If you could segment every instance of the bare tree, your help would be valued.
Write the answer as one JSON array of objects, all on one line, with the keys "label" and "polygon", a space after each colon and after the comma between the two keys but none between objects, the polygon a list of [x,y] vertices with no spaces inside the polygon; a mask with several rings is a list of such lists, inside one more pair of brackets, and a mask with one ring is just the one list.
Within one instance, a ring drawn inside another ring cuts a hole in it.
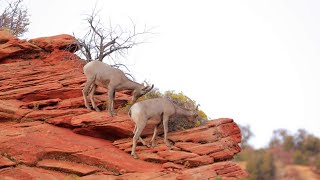
[{"label": "bare tree", "polygon": [[22,6],[22,4],[23,0],[15,0],[17,1],[10,2],[0,15],[0,30],[5,30],[9,31],[14,35],[19,37],[29,30],[27,26],[30,24],[28,16],[29,16],[28,13],[27,9]]},{"label": "bare tree", "polygon": [[124,29],[119,25],[114,26],[110,23],[108,28],[104,27],[97,12],[93,10],[92,14],[86,16],[85,20],[88,24],[88,30],[83,38],[77,38],[78,42],[78,47],[82,55],[84,55],[87,61],[97,60],[102,62],[104,58],[109,57],[110,64],[117,67],[125,65],[115,61],[115,58],[117,55],[124,56],[126,55],[129,49],[137,45],[145,42],[146,35],[151,34],[151,29],[144,28],[142,31],[138,31],[135,23],[131,19],[132,28],[128,29]]},{"label": "bare tree", "polygon": [[242,138],[241,143],[241,147],[243,148],[250,147],[249,141],[254,135],[251,130],[250,125],[239,125],[240,127]]}]

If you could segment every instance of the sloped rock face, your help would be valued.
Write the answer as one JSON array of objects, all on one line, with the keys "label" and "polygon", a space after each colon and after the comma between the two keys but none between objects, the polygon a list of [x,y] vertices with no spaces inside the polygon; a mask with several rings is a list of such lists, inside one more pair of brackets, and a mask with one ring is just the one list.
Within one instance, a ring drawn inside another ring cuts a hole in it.
[{"label": "sloped rock face", "polygon": [[20,56],[24,56],[24,55],[28,56],[31,54],[40,52],[42,50],[39,47],[26,41],[17,39],[17,38],[5,31],[0,31],[0,59],[3,59],[7,57],[13,56],[17,57]]},{"label": "sloped rock face", "polygon": [[[129,91],[116,92],[115,104],[119,114],[115,117],[109,117],[105,107],[107,96],[107,90],[99,87],[94,98],[102,112],[89,111],[85,108],[81,91],[86,80],[82,72],[82,68],[85,63],[72,53],[76,50],[74,37],[67,35],[62,35],[33,39],[28,41],[20,40],[0,30],[0,94],[0,177],[18,179],[58,179],[75,178],[80,175],[84,179],[207,179],[219,176],[225,179],[235,179],[248,176],[246,172],[241,169],[236,163],[232,162],[233,156],[242,150],[238,145],[241,141],[240,129],[232,119],[221,119],[209,121],[207,125],[183,131],[169,133],[169,139],[172,143],[172,147],[168,148],[163,142],[162,131],[158,132],[157,147],[148,148],[138,144],[137,153],[141,159],[133,159],[130,154],[132,142],[132,132],[134,125],[127,114],[125,105],[131,98]],[[154,128],[150,125],[142,132],[148,143]]]}]

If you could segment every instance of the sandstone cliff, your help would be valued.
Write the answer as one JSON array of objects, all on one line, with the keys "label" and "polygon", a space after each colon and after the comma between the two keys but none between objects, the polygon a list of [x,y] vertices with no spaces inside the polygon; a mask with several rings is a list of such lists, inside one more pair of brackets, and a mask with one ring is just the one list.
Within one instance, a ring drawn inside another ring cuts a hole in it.
[{"label": "sandstone cliff", "polygon": [[[163,143],[162,137],[157,139],[158,146],[154,148],[149,148],[138,145],[137,150],[141,160],[133,159],[130,155],[132,136],[133,124],[122,107],[130,100],[130,92],[125,91],[116,93],[116,106],[119,116],[115,117],[109,117],[107,111],[97,112],[85,110],[81,91],[85,80],[82,70],[84,62],[72,53],[76,48],[73,37],[68,35],[61,35],[50,37],[33,39],[28,41],[18,39],[0,30],[0,151],[0,177],[4,177],[16,179],[62,179],[80,176],[84,179],[207,179],[219,176],[225,179],[237,179],[248,175],[236,163],[231,161],[234,155],[240,152],[239,144],[241,140],[240,129],[232,119],[219,119],[210,121],[207,125],[183,131],[169,133],[169,138],[174,144],[172,149],[168,149]],[[98,88],[95,99],[100,109],[105,107],[106,89]],[[151,127],[147,127],[143,134],[148,141],[152,132]]]}]

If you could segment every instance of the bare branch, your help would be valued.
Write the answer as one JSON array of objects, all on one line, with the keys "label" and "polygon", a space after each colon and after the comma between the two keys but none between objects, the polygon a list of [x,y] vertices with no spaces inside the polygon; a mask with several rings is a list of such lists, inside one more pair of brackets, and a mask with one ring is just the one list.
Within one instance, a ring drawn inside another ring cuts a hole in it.
[{"label": "bare branch", "polygon": [[0,13],[0,30],[6,30],[13,34],[13,35],[20,36],[29,30],[28,29],[27,27],[30,23],[28,17],[28,11],[22,5],[23,0],[17,0],[12,2],[8,3],[8,6],[4,9],[2,13]]},{"label": "bare branch", "polygon": [[123,56],[123,57],[127,54],[129,49],[144,42],[144,40],[139,40],[146,37],[146,35],[153,34],[146,29],[146,27],[143,31],[139,31],[136,25],[131,18],[130,21],[132,25],[130,29],[125,29],[118,25],[112,25],[111,20],[109,20],[108,28],[104,27],[98,15],[98,11],[96,11],[96,6],[92,13],[86,16],[85,20],[88,24],[88,31],[83,38],[77,38],[80,43],[81,53],[86,57],[88,61],[92,61],[92,54],[94,54],[97,60],[102,61],[107,57],[113,60],[118,55]]},{"label": "bare branch", "polygon": [[131,77],[131,80],[135,81],[135,78],[129,73],[124,73],[128,78],[128,76]]},{"label": "bare branch", "polygon": [[122,66],[126,68],[126,70],[130,72],[130,71],[126,65],[119,63],[115,64],[110,66],[120,69],[119,68],[119,67],[123,67]]}]

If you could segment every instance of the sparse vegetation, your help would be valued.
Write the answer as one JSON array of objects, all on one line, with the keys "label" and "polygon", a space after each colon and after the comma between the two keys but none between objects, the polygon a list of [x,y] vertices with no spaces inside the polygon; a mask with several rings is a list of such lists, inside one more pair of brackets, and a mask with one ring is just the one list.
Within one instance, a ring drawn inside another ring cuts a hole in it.
[{"label": "sparse vegetation", "polygon": [[293,161],[294,164],[305,165],[314,165],[314,157],[316,157],[320,152],[320,139],[313,135],[308,133],[304,130],[303,129],[299,129],[296,133],[292,135],[286,130],[281,129],[279,130],[274,131],[272,141],[271,139],[270,147],[274,147],[277,146],[281,147],[284,151],[292,153],[292,157]]},{"label": "sparse vegetation", "polygon": [[320,173],[320,155],[317,155],[316,160],[315,158],[315,162],[314,165],[315,163],[315,168],[318,173]]},{"label": "sparse vegetation", "polygon": [[[292,164],[294,167],[299,165],[300,166],[311,167],[315,172],[320,173],[320,139],[300,128],[296,133],[293,134],[284,129],[279,129],[274,131],[269,146],[261,150],[254,150],[249,144],[242,146],[243,151],[234,157],[236,161],[242,161],[246,162],[247,166],[247,171],[251,174],[250,179],[277,179],[275,176],[275,160],[284,166]],[[245,126],[240,126],[242,134],[242,141],[246,141],[250,139],[250,136],[246,136],[249,138],[244,138],[250,129],[249,127],[243,128]],[[278,170],[282,172],[282,169]],[[292,172],[286,172],[290,174]]]},{"label": "sparse vegetation", "polygon": [[307,157],[299,150],[298,150],[294,152],[293,155],[293,163],[295,164],[302,165],[306,165],[307,163]]},{"label": "sparse vegetation", "polygon": [[7,31],[16,36],[21,36],[26,32],[28,31],[28,25],[30,24],[28,16],[29,16],[28,11],[22,4],[24,0],[16,0],[12,2],[9,2],[7,7],[5,7],[3,11],[0,14],[0,30],[2,30]]},{"label": "sparse vegetation", "polygon": [[252,153],[249,157],[247,161],[247,166],[246,168],[250,175],[250,178],[248,179],[257,180],[266,180],[275,179],[275,167],[274,160],[272,154],[264,150],[260,150]]}]

